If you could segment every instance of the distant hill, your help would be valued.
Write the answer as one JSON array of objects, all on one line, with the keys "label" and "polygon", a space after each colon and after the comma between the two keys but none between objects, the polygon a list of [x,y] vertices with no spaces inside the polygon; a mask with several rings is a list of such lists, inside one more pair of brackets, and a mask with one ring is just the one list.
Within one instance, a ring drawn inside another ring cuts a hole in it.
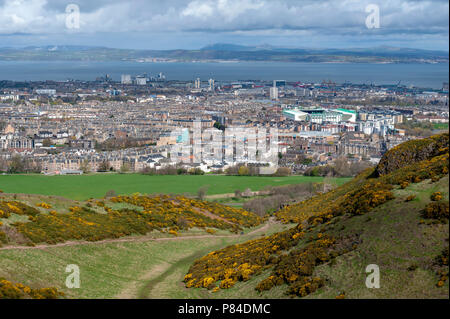
[{"label": "distant hill", "polygon": [[[288,296],[318,298],[449,298],[448,281],[449,196],[448,179],[449,157],[449,135],[448,133],[426,139],[407,142],[386,153],[379,166],[366,171],[351,181],[331,191],[282,209],[275,214],[277,218],[287,223],[296,222],[297,226],[279,233],[212,252],[193,263],[184,280],[186,287],[208,288],[218,297],[232,296],[236,298],[284,298]],[[380,286],[377,290],[366,287],[367,270],[368,265],[377,265],[380,275]]]},{"label": "distant hill", "polygon": [[58,45],[38,46],[31,46],[23,48],[14,48],[8,47],[0,48],[0,60],[7,61],[145,61],[155,59],[160,59],[170,61],[267,61],[290,62],[340,62],[363,63],[448,63],[449,57],[448,52],[402,48],[386,47],[338,49],[316,49],[276,47],[271,45],[249,46],[221,43],[207,46],[199,50],[143,50],[119,49],[100,47]]}]

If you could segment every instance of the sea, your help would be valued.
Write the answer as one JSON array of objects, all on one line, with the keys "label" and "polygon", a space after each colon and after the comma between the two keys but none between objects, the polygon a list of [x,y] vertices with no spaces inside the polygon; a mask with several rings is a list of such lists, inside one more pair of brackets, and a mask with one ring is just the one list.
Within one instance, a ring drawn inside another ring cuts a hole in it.
[{"label": "sea", "polygon": [[336,63],[302,63],[280,62],[169,62],[138,62],[118,61],[106,62],[62,61],[0,61],[0,80],[29,81],[38,81],[45,80],[64,81],[69,79],[87,81],[93,80],[108,73],[113,80],[120,81],[122,74],[140,75],[145,73],[150,76],[154,76],[161,72],[165,75],[167,80],[175,80],[190,81],[199,78],[205,81],[212,77],[215,81],[229,82],[237,81],[280,80],[320,83],[325,80],[340,83],[387,85],[403,85],[434,89],[441,89],[444,82],[449,82],[449,63],[428,64]]}]

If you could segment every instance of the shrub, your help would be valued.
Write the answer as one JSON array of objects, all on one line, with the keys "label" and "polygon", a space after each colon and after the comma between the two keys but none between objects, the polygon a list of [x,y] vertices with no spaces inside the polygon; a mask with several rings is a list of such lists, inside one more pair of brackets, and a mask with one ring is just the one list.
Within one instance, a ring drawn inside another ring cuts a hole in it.
[{"label": "shrub", "polygon": [[36,205],[36,206],[41,207],[47,209],[53,208],[52,207],[51,205],[44,202],[42,202],[37,204]]},{"label": "shrub", "polygon": [[442,201],[438,202],[432,202],[428,203],[422,212],[422,216],[425,218],[430,219],[434,219],[439,220],[444,222],[449,219],[449,201]]},{"label": "shrub", "polygon": [[15,228],[33,243],[46,242],[52,244],[69,240],[80,240],[97,241],[112,238],[117,238],[134,234],[139,234],[143,235],[154,230],[164,231],[168,230],[169,234],[177,235],[179,230],[195,227],[208,229],[209,234],[213,232],[212,228],[227,230],[236,233],[244,227],[253,227],[262,223],[264,219],[260,218],[254,214],[239,208],[230,207],[214,203],[199,201],[181,196],[173,197],[165,195],[150,197],[136,194],[132,196],[119,196],[111,198],[112,203],[126,203],[143,207],[142,211],[134,209],[126,209],[114,210],[101,203],[108,214],[100,214],[86,207],[79,207],[75,206],[69,208],[70,213],[61,213],[53,212],[29,216],[30,222],[18,222],[14,224]]},{"label": "shrub", "polygon": [[37,299],[58,299],[64,296],[64,293],[53,287],[47,288],[34,289],[19,283],[14,283],[0,277],[0,299],[30,299],[28,298]]},{"label": "shrub", "polygon": [[0,218],[7,218],[12,214],[24,215],[35,216],[41,213],[35,208],[22,203],[17,201],[0,201]]},{"label": "shrub", "polygon": [[442,198],[442,193],[440,192],[435,192],[431,194],[430,199],[433,201],[440,201],[443,197]]},{"label": "shrub", "polygon": [[287,167],[282,167],[278,168],[274,175],[275,176],[281,177],[286,176],[292,175],[291,174],[291,169]]},{"label": "shrub", "polygon": [[250,175],[250,172],[248,167],[246,166],[241,166],[238,171],[238,175],[242,176],[246,176]]},{"label": "shrub", "polygon": [[104,197],[107,198],[109,198],[117,196],[117,194],[115,190],[111,190],[107,191]]}]

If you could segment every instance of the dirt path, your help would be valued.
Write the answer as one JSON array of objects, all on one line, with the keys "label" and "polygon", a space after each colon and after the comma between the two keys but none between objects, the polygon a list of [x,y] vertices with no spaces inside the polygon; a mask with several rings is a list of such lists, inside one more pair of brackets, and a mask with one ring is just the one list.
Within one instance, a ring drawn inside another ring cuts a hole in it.
[{"label": "dirt path", "polygon": [[[191,264],[197,259],[203,256],[212,251],[222,248],[222,245],[213,245],[209,247],[204,249],[203,249],[185,257],[179,259],[173,263],[169,264],[165,263],[166,267],[160,267],[162,265],[158,265],[155,267],[159,270],[155,274],[152,270],[143,277],[154,277],[148,281],[137,293],[133,294],[134,293],[129,294],[130,291],[127,289],[128,294],[126,298],[132,298],[137,295],[141,299],[149,298],[153,289],[159,284],[163,282],[168,277],[173,274],[176,270],[186,264]],[[264,226],[254,230],[246,234],[242,235],[220,236],[213,236],[214,238],[233,237],[250,237],[259,233],[264,232],[268,230],[271,224],[275,223],[274,219],[270,219]],[[204,298],[207,298],[207,295],[202,293]],[[179,289],[186,289],[184,285]],[[122,296],[125,294],[121,293],[117,296]],[[165,269],[161,272],[161,268]]]},{"label": "dirt path", "polygon": [[187,263],[193,263],[197,259],[205,255],[210,251],[214,250],[214,247],[209,247],[182,258],[171,264],[167,267],[165,267],[163,272],[158,274],[151,274],[153,275],[157,275],[147,282],[144,287],[140,290],[138,294],[138,298],[145,299],[149,298],[149,294],[155,287],[155,286],[164,281],[164,279],[174,273],[176,269]]},{"label": "dirt path", "polygon": [[6,246],[0,247],[0,251],[3,250],[18,250],[39,249],[43,249],[59,247],[74,246],[84,245],[116,243],[131,242],[161,241],[193,239],[218,238],[230,238],[242,236],[248,236],[258,232],[267,230],[270,224],[274,222],[270,220],[261,227],[254,230],[246,234],[240,235],[241,234],[227,235],[197,235],[183,236],[173,237],[155,238],[150,236],[128,237],[113,239],[109,239],[98,241],[68,241],[63,243],[51,244],[41,244],[33,246],[21,246],[17,245],[13,246]]}]

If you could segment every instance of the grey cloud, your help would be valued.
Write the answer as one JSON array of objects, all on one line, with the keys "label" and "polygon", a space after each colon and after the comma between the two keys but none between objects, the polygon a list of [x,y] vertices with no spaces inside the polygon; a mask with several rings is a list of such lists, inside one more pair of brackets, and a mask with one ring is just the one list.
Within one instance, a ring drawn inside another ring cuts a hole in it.
[{"label": "grey cloud", "polygon": [[[448,40],[449,4],[447,0],[430,0],[426,1],[412,0],[295,0],[155,0],[151,1],[139,0],[126,1],[112,0],[71,0],[67,1],[53,0],[0,0],[0,34],[28,33],[53,34],[72,34],[75,30],[66,30],[65,25],[65,6],[70,3],[78,4],[81,11],[81,28],[74,33],[81,34],[93,34],[101,32],[119,32],[124,33],[143,32],[156,33],[166,32],[169,37],[171,33],[189,32],[238,34],[251,36],[263,34],[275,36],[281,32],[291,32],[294,37],[297,31],[312,36],[326,35],[375,37],[381,35],[391,36],[432,34]],[[380,8],[381,28],[368,30],[365,26],[366,13],[364,8],[371,3],[378,4]]]}]

